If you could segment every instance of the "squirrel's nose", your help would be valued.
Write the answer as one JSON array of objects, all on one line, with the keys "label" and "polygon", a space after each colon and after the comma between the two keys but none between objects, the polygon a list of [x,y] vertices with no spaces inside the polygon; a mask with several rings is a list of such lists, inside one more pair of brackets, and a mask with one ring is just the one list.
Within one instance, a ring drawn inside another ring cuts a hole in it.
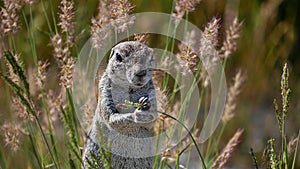
[{"label": "squirrel's nose", "polygon": [[136,74],[136,76],[141,77],[145,76],[147,72],[146,70],[143,70],[139,72]]}]

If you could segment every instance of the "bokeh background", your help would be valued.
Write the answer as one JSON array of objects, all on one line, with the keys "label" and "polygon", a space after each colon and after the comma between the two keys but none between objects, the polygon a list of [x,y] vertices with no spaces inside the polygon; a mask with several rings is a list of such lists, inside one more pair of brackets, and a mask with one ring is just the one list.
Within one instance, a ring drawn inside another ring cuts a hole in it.
[{"label": "bokeh background", "polygon": [[[226,73],[227,81],[230,82],[235,73],[240,69],[247,74],[247,79],[243,86],[241,94],[239,96],[234,119],[228,125],[225,130],[224,142],[221,142],[221,147],[225,145],[227,141],[238,128],[242,128],[245,130],[241,143],[230,161],[229,166],[236,168],[252,168],[252,160],[248,152],[251,146],[259,158],[268,139],[272,137],[280,139],[280,135],[273,107],[273,98],[280,100],[280,79],[283,65],[287,62],[290,73],[290,79],[289,84],[292,91],[290,105],[290,110],[287,119],[287,128],[288,140],[296,135],[300,127],[300,42],[299,38],[300,30],[300,0],[202,0],[195,10],[189,14],[188,20],[196,25],[203,30],[207,22],[214,17],[221,17],[221,26],[220,40],[224,35],[225,29],[231,22],[234,16],[238,16],[239,20],[244,22],[238,44],[238,50],[227,60]],[[49,81],[48,85],[53,87],[57,86],[57,76],[58,68],[55,64],[52,54],[53,49],[50,44],[50,39],[48,34],[44,30],[48,29],[40,2],[38,0],[37,4],[33,6],[33,21],[35,37],[39,58],[50,61],[51,67],[49,71],[53,80]],[[82,38],[78,41],[76,49],[80,50],[82,46],[89,37],[89,33],[91,24],[91,18],[97,14],[97,5],[98,1],[94,0],[80,1],[75,1],[76,7],[76,35],[83,31]],[[171,13],[172,9],[172,0],[133,0],[134,8],[134,13],[143,12],[158,12]],[[27,31],[22,20],[21,29],[15,36],[25,67],[29,67],[33,65]],[[0,82],[0,125],[11,118],[10,100],[7,92],[8,88],[1,79]],[[59,1],[53,0],[53,7],[59,6]],[[150,45],[156,40],[150,39]],[[0,144],[5,145],[1,139]],[[5,151],[9,150],[4,147]],[[53,10],[57,11],[57,7]]]}]

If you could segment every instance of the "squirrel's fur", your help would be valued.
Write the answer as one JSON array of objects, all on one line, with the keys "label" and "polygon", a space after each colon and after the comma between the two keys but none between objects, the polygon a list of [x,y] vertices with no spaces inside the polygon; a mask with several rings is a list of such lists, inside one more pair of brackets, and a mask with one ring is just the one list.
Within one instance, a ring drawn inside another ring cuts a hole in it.
[{"label": "squirrel's fur", "polygon": [[[97,168],[104,168],[104,163],[108,161],[113,169],[148,169],[152,168],[154,160],[152,153],[154,144],[151,139],[146,139],[151,137],[151,127],[156,118],[155,114],[157,109],[154,86],[152,80],[152,68],[154,67],[153,54],[153,50],[142,43],[131,41],[118,44],[112,49],[108,65],[99,83],[99,97],[96,110],[91,129],[88,135],[87,144],[84,151],[83,160],[83,168],[91,168],[90,163]],[[134,107],[126,108],[117,105],[124,104],[125,100],[144,105],[141,109]],[[103,155],[101,150],[110,151],[112,156]]]}]

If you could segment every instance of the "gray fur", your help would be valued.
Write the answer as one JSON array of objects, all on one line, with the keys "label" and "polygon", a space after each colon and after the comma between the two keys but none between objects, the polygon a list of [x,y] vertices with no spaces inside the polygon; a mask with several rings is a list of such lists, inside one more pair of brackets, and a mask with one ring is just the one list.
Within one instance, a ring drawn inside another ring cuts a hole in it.
[{"label": "gray fur", "polygon": [[[157,108],[156,104],[155,91],[152,79],[152,69],[154,65],[153,56],[153,50],[142,43],[130,41],[118,44],[112,49],[110,59],[107,67],[99,83],[100,96],[98,102],[90,133],[89,133],[86,146],[83,157],[84,164],[83,168],[89,168],[88,160],[101,169],[104,168],[102,158],[100,155],[100,147],[106,149],[115,150],[123,154],[146,154],[153,151],[153,143],[148,139],[138,139],[151,137],[151,128],[153,123],[156,119],[155,113]],[[152,168],[154,157],[137,158],[131,157],[124,157],[117,154],[112,154],[111,159],[112,169],[138,169],[143,168],[148,169]],[[136,102],[142,102],[148,107],[140,110],[136,108],[123,108],[116,105],[123,104],[125,100]],[[142,147],[135,147],[136,143],[141,143],[146,146]],[[124,139],[118,139],[124,136],[128,136],[128,140]],[[91,157],[93,153],[97,159]]]}]

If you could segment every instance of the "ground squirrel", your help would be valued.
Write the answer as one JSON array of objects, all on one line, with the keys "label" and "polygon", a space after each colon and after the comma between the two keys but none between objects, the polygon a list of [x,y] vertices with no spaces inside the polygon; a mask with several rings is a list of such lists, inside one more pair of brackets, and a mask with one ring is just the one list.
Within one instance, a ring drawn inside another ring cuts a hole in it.
[{"label": "ground squirrel", "polygon": [[[152,71],[154,67],[153,50],[142,43],[131,41],[127,41],[119,44],[112,48],[108,65],[99,82],[99,89],[100,95],[97,106],[91,129],[88,135],[87,144],[83,154],[84,168],[90,168],[90,162],[98,168],[104,168],[103,155],[101,158],[100,152],[101,148],[113,150],[119,154],[111,154],[111,164],[113,169],[147,169],[153,167],[154,157],[148,156],[153,150],[153,145],[151,141],[142,138],[151,138],[151,127],[156,118],[155,112],[157,108],[155,94],[155,89],[152,80]],[[129,108],[119,107],[118,105],[123,104],[125,100],[141,104],[142,108],[133,107]],[[144,158],[141,158],[140,154],[145,154]],[[137,146],[139,144],[145,147]]]}]

